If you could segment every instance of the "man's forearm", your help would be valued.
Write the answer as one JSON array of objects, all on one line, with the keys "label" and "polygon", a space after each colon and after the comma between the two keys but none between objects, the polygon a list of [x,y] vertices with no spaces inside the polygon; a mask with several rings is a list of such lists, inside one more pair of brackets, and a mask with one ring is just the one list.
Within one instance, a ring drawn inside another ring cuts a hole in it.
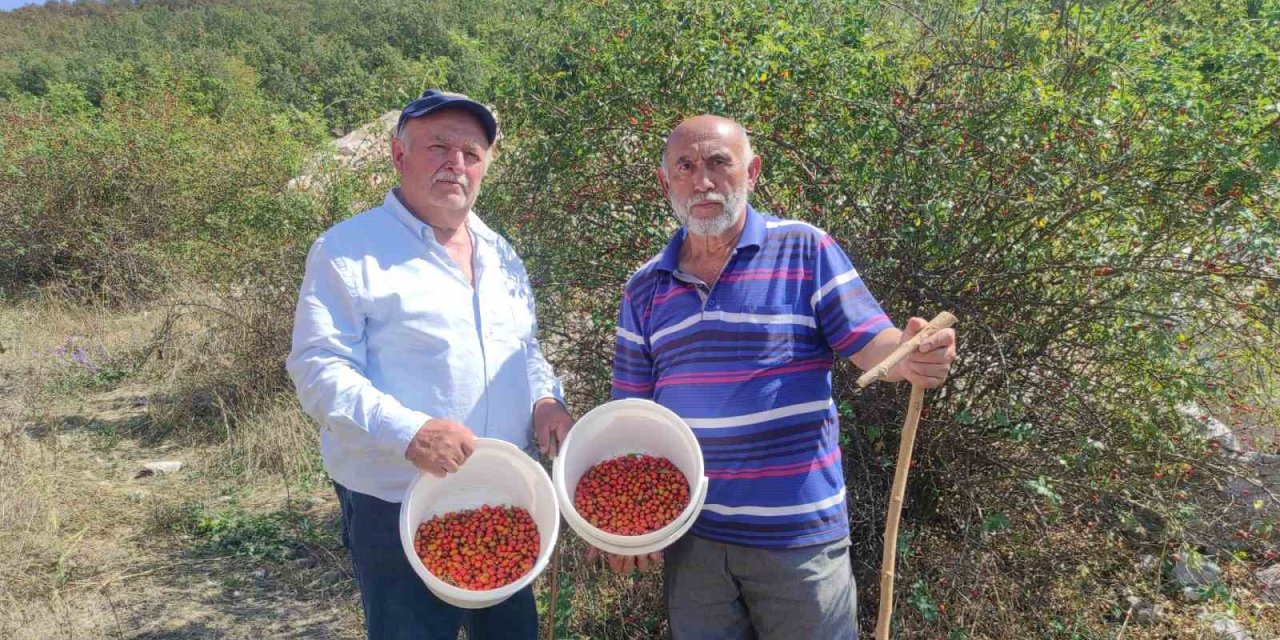
[{"label": "man's forearm", "polygon": [[[861,370],[866,371],[880,363],[891,354],[898,346],[901,340],[902,330],[895,327],[891,327],[880,332],[860,350],[849,358],[851,362]],[[883,380],[892,382],[904,379],[896,366],[887,373]]]}]

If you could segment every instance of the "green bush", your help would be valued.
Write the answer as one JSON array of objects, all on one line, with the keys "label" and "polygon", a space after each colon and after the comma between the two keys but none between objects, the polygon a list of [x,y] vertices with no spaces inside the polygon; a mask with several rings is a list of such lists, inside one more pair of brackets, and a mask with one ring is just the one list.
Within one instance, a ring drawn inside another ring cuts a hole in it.
[{"label": "green bush", "polygon": [[[969,524],[993,513],[1049,527],[1105,523],[1135,514],[1168,524],[1184,473],[1205,461],[1174,408],[1184,402],[1211,402],[1237,376],[1236,362],[1280,372],[1276,270],[1280,106],[1276,106],[1280,9],[1252,4],[1147,6],[923,5],[918,12],[868,3],[710,2],[559,4],[566,45],[547,49],[529,78],[509,78],[500,104],[516,137],[482,206],[515,239],[539,290],[539,317],[558,365],[571,373],[583,408],[606,399],[618,291],[632,270],[659,251],[675,226],[654,176],[666,133],[683,118],[705,111],[734,117],[749,129],[765,175],[752,201],[762,210],[815,223],[839,239],[894,319],[949,309],[959,315],[962,357],[926,419],[908,517],[928,531],[958,533],[961,548],[984,547],[985,534]],[[845,366],[836,375],[847,435],[845,453],[859,580],[874,584],[886,489],[905,390],[881,387],[858,394]],[[1049,611],[1074,605],[1036,600],[1049,578],[1040,573],[1016,597]],[[903,572],[964,572],[918,559],[904,562]],[[1176,525],[1153,530],[1151,543],[1177,536]],[[1032,620],[1027,633],[1049,632]]]},{"label": "green bush", "polygon": [[189,272],[201,256],[237,235],[270,236],[280,228],[298,224],[285,205],[285,186],[298,167],[315,134],[308,119],[263,115],[260,103],[242,102],[220,119],[202,116],[168,90],[129,100],[108,100],[101,109],[91,106],[80,91],[68,85],[55,85],[46,97],[0,104],[0,116],[7,125],[0,131],[0,256],[0,292],[10,296],[29,286],[58,282],[76,295],[115,301],[152,297],[165,289],[177,273]]},{"label": "green bush", "polygon": [[483,93],[491,77],[505,70],[500,52],[509,44],[476,38],[490,24],[503,25],[520,18],[524,3],[499,2],[481,3],[452,0],[394,0],[375,2],[276,0],[257,2],[240,1],[209,3],[79,3],[73,6],[50,6],[38,11],[0,13],[0,98],[44,97],[56,83],[77,86],[95,106],[112,96],[138,97],[140,87],[169,87],[174,77],[192,77],[191,94],[179,96],[202,115],[219,115],[229,106],[225,60],[236,59],[259,76],[256,88],[279,109],[291,109],[321,116],[334,134],[344,133],[421,93],[429,85],[444,85],[458,91]]}]

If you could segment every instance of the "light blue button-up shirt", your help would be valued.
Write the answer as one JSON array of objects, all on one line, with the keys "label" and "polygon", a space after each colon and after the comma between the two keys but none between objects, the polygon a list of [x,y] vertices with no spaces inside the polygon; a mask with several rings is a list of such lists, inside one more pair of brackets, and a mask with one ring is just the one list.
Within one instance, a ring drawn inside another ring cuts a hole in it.
[{"label": "light blue button-up shirt", "polygon": [[532,292],[524,266],[512,247],[472,213],[465,220],[473,242],[474,288],[426,224],[414,217],[391,191],[380,205],[329,228],[311,247],[300,293],[287,368],[305,411],[321,425],[321,449],[326,469],[334,480],[352,490],[397,503],[418,471],[404,456],[408,443],[426,420],[437,417],[458,420],[479,437],[494,437],[530,450],[532,404],[549,397],[563,402],[561,386],[538,346]]}]

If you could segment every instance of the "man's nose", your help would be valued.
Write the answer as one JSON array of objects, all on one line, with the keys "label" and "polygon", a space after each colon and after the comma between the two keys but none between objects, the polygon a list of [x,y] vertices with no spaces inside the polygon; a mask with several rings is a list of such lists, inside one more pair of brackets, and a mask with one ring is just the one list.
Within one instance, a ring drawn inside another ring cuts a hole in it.
[{"label": "man's nose", "polygon": [[710,179],[709,174],[704,168],[699,167],[694,170],[692,178],[692,184],[695,191],[700,193],[715,190],[715,183]]},{"label": "man's nose", "polygon": [[445,166],[453,170],[457,169],[464,166],[464,151],[460,148],[455,148],[450,150],[446,153],[445,162]]}]

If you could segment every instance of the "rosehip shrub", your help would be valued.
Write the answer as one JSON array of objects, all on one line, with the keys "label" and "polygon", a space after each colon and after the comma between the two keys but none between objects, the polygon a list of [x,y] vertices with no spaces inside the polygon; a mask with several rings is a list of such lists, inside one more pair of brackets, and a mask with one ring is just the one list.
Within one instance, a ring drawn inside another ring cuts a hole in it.
[{"label": "rosehip shrub", "polygon": [[[1221,458],[1202,458],[1199,429],[1177,410],[1193,403],[1220,417],[1270,425],[1280,364],[1280,112],[1275,105],[1280,72],[1280,16],[1275,2],[1081,3],[913,3],[758,1],[556,2],[538,19],[564,27],[564,39],[548,43],[542,62],[521,74],[503,75],[496,101],[510,142],[476,209],[513,241],[535,283],[540,333],[558,372],[572,377],[584,410],[609,398],[619,296],[631,273],[662,250],[679,224],[656,176],[672,126],[697,113],[728,115],[747,128],[764,171],[749,198],[755,208],[822,228],[850,254],[866,284],[896,324],[948,308],[959,316],[960,355],[944,387],[928,394],[907,502],[914,557],[900,586],[941,575],[987,586],[989,575],[1012,575],[1001,563],[974,552],[1023,521],[1078,541],[1090,521],[1113,523],[1153,512],[1168,526],[1144,528],[1153,540],[1183,532],[1187,502],[1149,487],[1158,467],[1185,461],[1207,475]],[[857,389],[855,368],[836,357],[833,382],[856,577],[874,599],[891,472],[910,384]],[[1041,570],[1021,567],[1018,584],[973,611],[1000,600],[1031,622],[1001,637],[1047,637],[1059,619],[1076,619],[1085,608],[1031,594],[1053,593],[1064,551],[1056,544]],[[918,619],[902,626],[921,639],[974,633],[971,629],[920,626]],[[1102,592],[1127,578],[1095,571],[1087,581]],[[1076,563],[1097,567],[1099,543],[1090,539]],[[1009,548],[1012,558],[1032,557],[1045,547],[1029,543]],[[949,559],[922,546],[925,539],[956,546]],[[614,638],[606,625],[581,635]],[[723,416],[741,409],[726,396]],[[783,365],[796,354],[770,352]],[[1175,487],[1167,471],[1156,482]]]}]

